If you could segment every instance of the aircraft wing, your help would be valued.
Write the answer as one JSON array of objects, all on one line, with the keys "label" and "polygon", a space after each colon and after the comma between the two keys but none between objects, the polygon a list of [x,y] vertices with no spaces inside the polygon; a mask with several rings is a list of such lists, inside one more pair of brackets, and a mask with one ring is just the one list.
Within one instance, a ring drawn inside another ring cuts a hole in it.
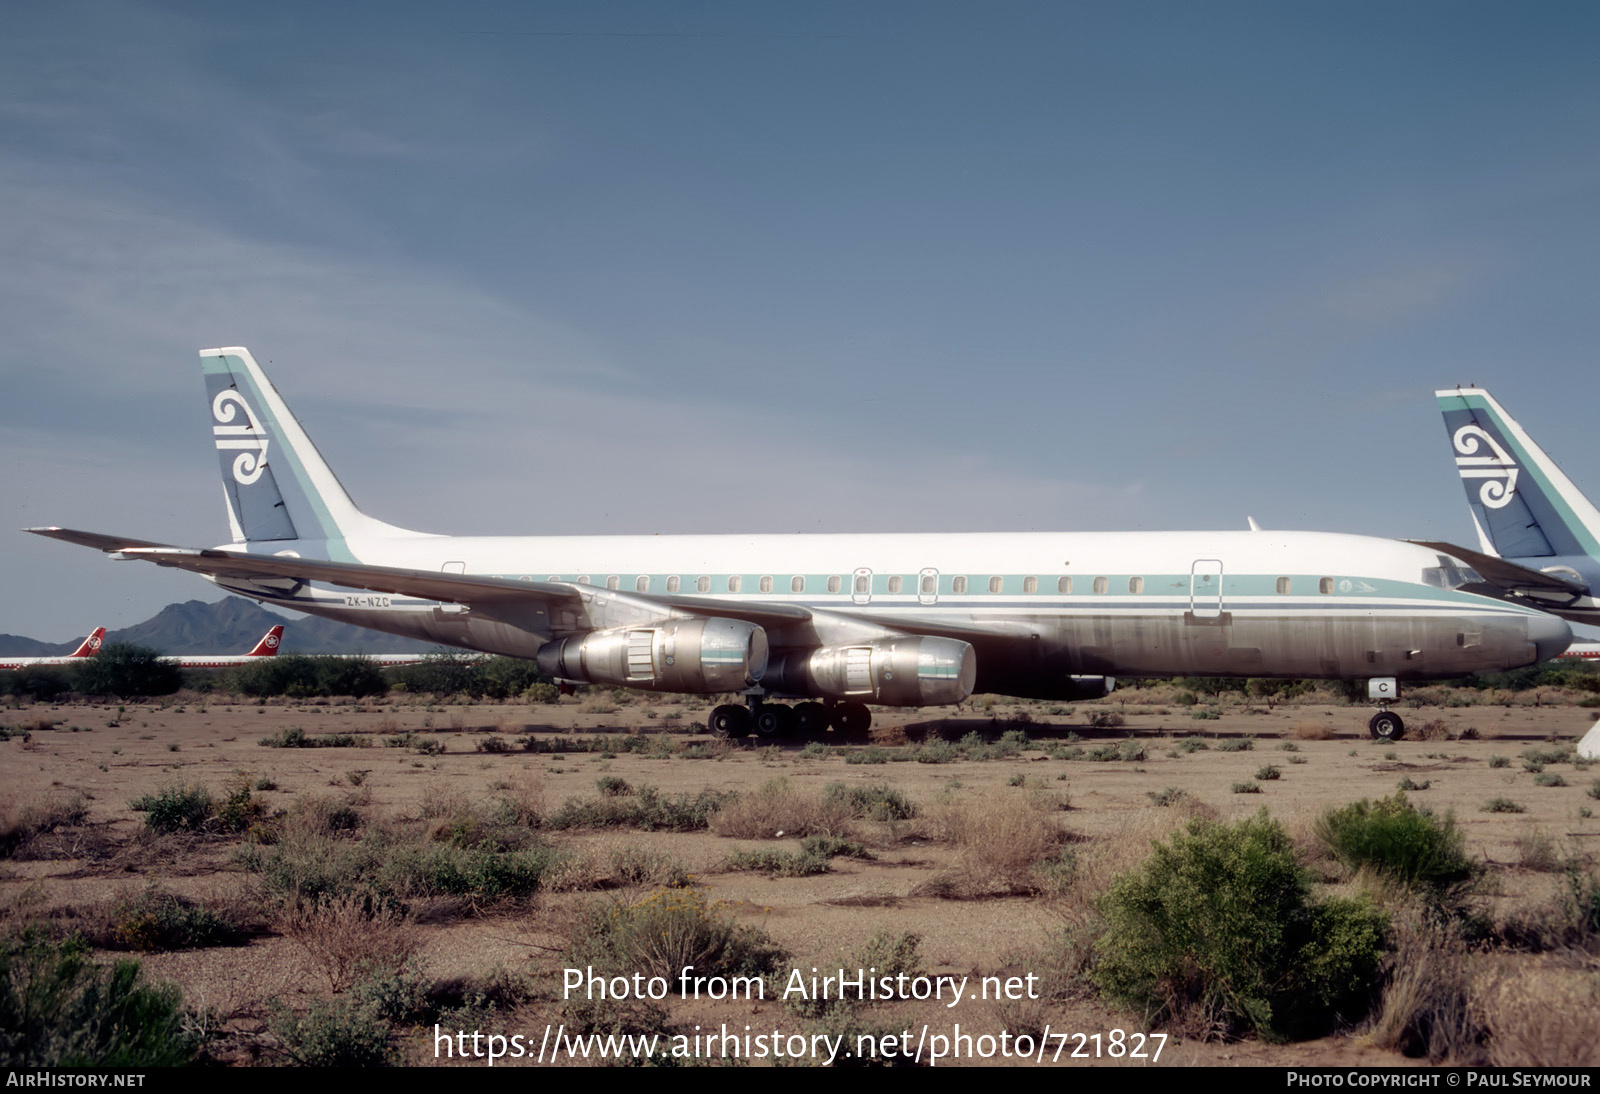
[{"label": "aircraft wing", "polygon": [[1560,575],[1532,569],[1500,558],[1445,542],[1410,541],[1452,556],[1470,565],[1487,583],[1507,594],[1545,598],[1576,598],[1589,594],[1589,589],[1585,584]]},{"label": "aircraft wing", "polygon": [[28,528],[31,533],[97,549],[120,559],[137,559],[235,582],[311,582],[466,605],[486,616],[517,624],[531,607],[568,614],[573,623],[556,629],[571,632],[675,615],[737,619],[772,628],[808,623],[826,624],[827,617],[888,631],[953,638],[971,642],[1029,638],[1032,628],[1023,622],[961,622],[904,617],[858,616],[847,608],[817,611],[801,605],[612,590],[590,585],[473,575],[217,549],[193,548],[56,527]]},{"label": "aircraft wing", "polygon": [[233,581],[314,581],[344,587],[468,605],[488,615],[516,621],[519,609],[537,601],[543,607],[560,607],[590,617],[601,606],[612,608],[608,615],[633,613],[659,617],[674,613],[741,619],[767,627],[811,620],[811,610],[799,605],[730,602],[698,597],[624,592],[574,583],[524,580],[302,558],[291,555],[264,555],[215,549],[188,548],[155,542],[54,527],[26,529],[32,533],[93,548],[120,558],[136,559]]}]

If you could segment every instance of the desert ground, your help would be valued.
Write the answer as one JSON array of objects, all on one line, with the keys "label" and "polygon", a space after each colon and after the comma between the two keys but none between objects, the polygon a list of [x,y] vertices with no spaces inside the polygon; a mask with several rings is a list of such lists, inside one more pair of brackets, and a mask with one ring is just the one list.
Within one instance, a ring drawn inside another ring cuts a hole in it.
[{"label": "desert ground", "polygon": [[[442,704],[421,698],[255,702],[194,694],[141,703],[22,705],[0,714],[0,791],[11,845],[0,863],[0,914],[8,931],[37,923],[56,937],[82,930],[105,961],[136,956],[147,979],[177,983],[205,1034],[204,1060],[237,1066],[293,1062],[283,1031],[296,1014],[350,996],[360,959],[393,965],[431,1000],[388,1026],[388,1058],[407,1065],[463,1064],[437,1057],[435,1030],[522,1035],[529,1057],[553,1027],[583,1028],[584,1008],[562,998],[565,972],[594,910],[635,905],[670,885],[696,895],[713,914],[762,932],[782,951],[779,980],[857,967],[913,934],[911,964],[930,977],[970,978],[962,999],[885,999],[855,1008],[849,1029],[901,1033],[906,1051],[931,1037],[1029,1032],[1047,1048],[1028,1060],[998,1051],[941,1064],[1427,1065],[1428,1053],[1369,1016],[1316,1039],[1286,1043],[1221,1035],[1189,1021],[1156,1026],[1086,990],[1069,951],[1111,877],[1138,865],[1152,845],[1197,815],[1229,823],[1265,810],[1287,827],[1322,889],[1349,893],[1361,885],[1316,845],[1314,822],[1327,810],[1408,787],[1412,803],[1455,817],[1482,872],[1463,899],[1486,921],[1555,921],[1573,869],[1589,869],[1600,838],[1600,782],[1561,751],[1590,728],[1595,711],[1558,703],[1404,709],[1410,734],[1396,743],[1371,740],[1364,706],[1247,704],[1234,695],[1200,719],[1167,688],[1071,706],[981,699],[958,710],[876,710],[871,742],[712,740],[701,727],[710,702],[593,692],[557,703]],[[561,853],[534,892],[498,898],[424,891],[353,929],[328,907],[321,921],[274,884],[263,861],[300,838],[337,851],[388,830],[420,844],[470,844],[489,828]],[[1600,1037],[1594,956],[1552,928],[1540,944],[1506,945],[1503,932],[1458,954],[1481,999],[1502,1000],[1491,1062],[1594,1064]],[[689,832],[552,820],[567,803],[619,803],[651,786],[664,798],[738,792],[743,811]],[[670,1035],[730,1029],[805,1034],[820,1028],[818,1015],[777,999],[684,999],[673,993],[653,1020]],[[246,815],[227,832],[213,818],[158,834],[132,802],[198,786],[220,803],[231,789]],[[224,943],[185,947],[128,921],[157,898],[212,911],[232,926]],[[895,793],[915,814],[881,819],[826,810],[829,785]],[[826,872],[784,877],[802,844],[787,824],[846,838],[854,848],[827,859]],[[267,747],[294,728],[307,737],[350,734],[334,747]],[[1109,1046],[1138,1034],[1164,1034],[1140,1059]],[[1378,889],[1394,923],[1406,917],[1401,896]],[[1540,1003],[1540,1020],[1511,1022],[1523,999]],[[1040,874],[1038,854],[1072,867]]]}]

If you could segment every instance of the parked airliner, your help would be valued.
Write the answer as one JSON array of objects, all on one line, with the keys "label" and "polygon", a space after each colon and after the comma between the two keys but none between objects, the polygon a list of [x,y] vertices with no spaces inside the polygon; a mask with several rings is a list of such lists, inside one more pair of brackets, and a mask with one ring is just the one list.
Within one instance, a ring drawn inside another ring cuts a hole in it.
[{"label": "parked airliner", "polygon": [[161,660],[187,668],[213,668],[234,667],[251,663],[260,659],[275,657],[278,652],[284,628],[280,625],[274,625],[269,630],[248,653],[240,655],[217,654],[164,655]]},{"label": "parked airliner", "polygon": [[1436,391],[1458,473],[1463,480],[1481,551],[1444,544],[1429,544],[1469,563],[1491,587],[1491,592],[1515,602],[1536,606],[1576,623],[1600,624],[1600,512],[1488,392],[1474,387]]},{"label": "parked airliner", "polygon": [[[792,728],[862,734],[871,721],[867,703],[897,706],[954,704],[976,691],[1044,699],[1104,694],[1118,676],[1214,675],[1365,679],[1380,704],[1395,697],[1397,682],[1519,667],[1560,654],[1572,639],[1566,623],[1534,609],[1462,591],[1479,577],[1452,555],[1393,540],[1310,532],[1270,532],[456,537],[406,531],[359,511],[247,349],[202,350],[213,442],[219,455],[233,543],[207,550],[52,527],[31,532],[202,574],[225,589],[272,604],[439,643],[536,660],[544,671],[563,680],[673,692],[743,694],[746,702],[715,707],[707,726],[717,735],[780,734]],[[1404,723],[1384,706],[1369,724],[1379,737],[1399,736]],[[690,443],[670,433],[638,441],[666,452]]]},{"label": "parked airliner", "polygon": [[75,651],[70,654],[61,656],[23,657],[11,657],[0,659],[0,671],[33,667],[62,666],[72,665],[97,654],[104,643],[105,627],[98,627],[89,634]]}]

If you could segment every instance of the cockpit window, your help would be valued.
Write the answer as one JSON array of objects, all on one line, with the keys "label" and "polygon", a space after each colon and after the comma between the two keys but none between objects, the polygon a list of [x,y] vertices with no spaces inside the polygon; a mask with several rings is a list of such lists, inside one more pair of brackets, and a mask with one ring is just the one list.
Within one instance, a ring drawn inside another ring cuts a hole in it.
[{"label": "cockpit window", "polygon": [[1436,567],[1425,568],[1422,573],[1422,579],[1425,584],[1442,589],[1455,589],[1468,584],[1478,584],[1483,582],[1481,576],[1473,569],[1448,556],[1436,555],[1440,565]]}]

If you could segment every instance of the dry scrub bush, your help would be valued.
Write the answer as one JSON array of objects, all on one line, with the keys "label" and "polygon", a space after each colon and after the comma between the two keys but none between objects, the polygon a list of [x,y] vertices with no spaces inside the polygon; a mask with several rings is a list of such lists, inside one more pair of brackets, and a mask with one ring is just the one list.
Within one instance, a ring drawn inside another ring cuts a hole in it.
[{"label": "dry scrub bush", "polygon": [[9,857],[31,838],[39,834],[52,832],[58,827],[80,824],[88,814],[87,802],[80,794],[64,798],[53,797],[23,805],[8,804],[0,815],[0,858]]},{"label": "dry scrub bush", "polygon": [[959,899],[1038,892],[1048,884],[1043,868],[1053,866],[1052,874],[1071,869],[1059,856],[1067,835],[1053,816],[1054,803],[1036,796],[1009,796],[962,800],[948,804],[935,819],[942,837],[955,845],[957,852],[955,870],[928,883],[933,893]]},{"label": "dry scrub bush", "polygon": [[1544,968],[1486,973],[1475,983],[1475,1006],[1487,1037],[1488,1063],[1501,1067],[1592,1067],[1600,1064],[1600,980],[1593,969],[1562,969]]},{"label": "dry scrub bush", "polygon": [[421,797],[421,815],[425,818],[432,819],[447,818],[470,810],[470,804],[465,792],[459,788],[435,782],[431,782],[424,786]]},{"label": "dry scrub bush", "polygon": [[280,931],[302,946],[321,967],[335,993],[343,992],[361,978],[399,974],[417,950],[420,942],[413,924],[393,905],[369,900],[360,894],[350,893],[297,902],[288,908],[279,923]]},{"label": "dry scrub bush", "polygon": [[1391,950],[1384,963],[1385,986],[1370,1031],[1375,1046],[1394,1049],[1410,1057],[1425,1056],[1433,1062],[1448,1060],[1458,1065],[1484,1062],[1480,1044],[1484,1032],[1472,1004],[1472,975],[1467,947],[1457,932],[1448,925],[1438,923],[1417,908],[1391,926]]},{"label": "dry scrub bush", "polygon": [[1433,719],[1409,729],[1409,735],[1417,740],[1426,741],[1451,740],[1454,736],[1451,724],[1443,719]]},{"label": "dry scrub bush", "polygon": [[814,834],[831,835],[849,835],[851,830],[852,813],[849,803],[841,799],[829,800],[820,792],[796,790],[790,786],[787,779],[780,777],[769,780],[753,793],[745,794],[726,804],[710,818],[710,828],[715,834],[723,837],[749,839],[796,838]]},{"label": "dry scrub bush", "polygon": [[511,780],[511,785],[500,791],[496,799],[500,803],[507,818],[516,824],[531,828],[537,827],[542,823],[545,813],[545,792],[542,779],[537,773],[528,771]]},{"label": "dry scrub bush", "polygon": [[1325,740],[1334,739],[1335,733],[1330,726],[1322,722],[1305,721],[1296,723],[1289,728],[1289,734],[1298,740]]},{"label": "dry scrub bush", "polygon": [[578,892],[598,889],[606,879],[606,871],[594,855],[581,851],[576,851],[560,857],[540,878],[540,887],[551,892]]}]

